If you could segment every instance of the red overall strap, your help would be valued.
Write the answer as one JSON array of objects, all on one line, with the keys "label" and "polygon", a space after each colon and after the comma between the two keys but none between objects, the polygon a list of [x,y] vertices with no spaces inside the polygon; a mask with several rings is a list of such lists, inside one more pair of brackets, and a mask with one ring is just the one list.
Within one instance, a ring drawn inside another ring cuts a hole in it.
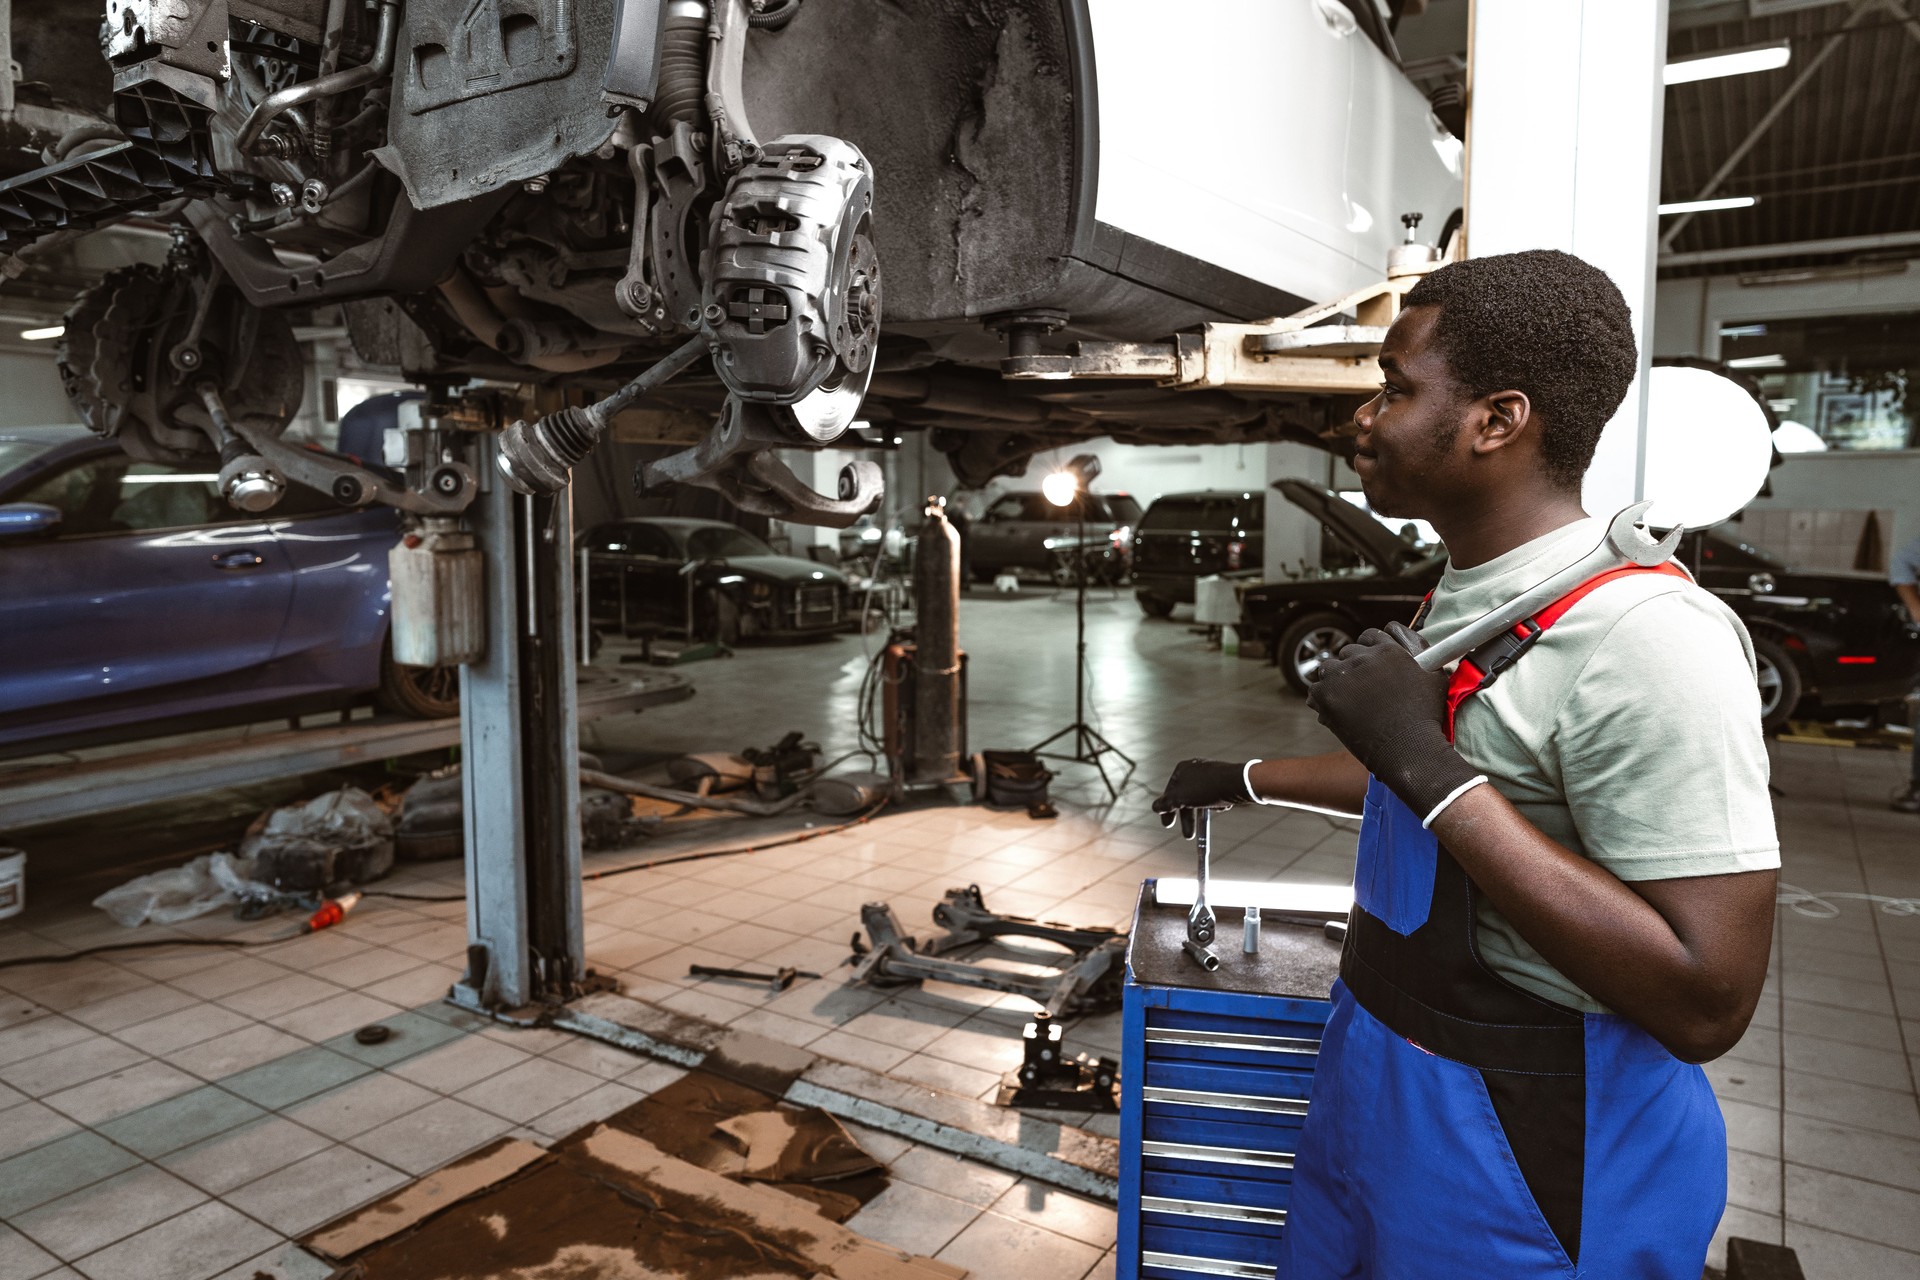
[{"label": "red overall strap", "polygon": [[1507,666],[1580,600],[1599,587],[1615,579],[1632,574],[1652,572],[1691,580],[1691,576],[1675,562],[1667,561],[1655,566],[1626,565],[1594,576],[1514,628],[1506,661],[1496,665],[1488,662],[1489,671],[1476,662],[1489,646],[1507,644],[1507,637],[1503,636],[1461,659],[1450,681],[1447,697],[1445,728],[1448,739],[1453,739],[1455,717],[1460,706],[1468,698],[1491,684]]}]

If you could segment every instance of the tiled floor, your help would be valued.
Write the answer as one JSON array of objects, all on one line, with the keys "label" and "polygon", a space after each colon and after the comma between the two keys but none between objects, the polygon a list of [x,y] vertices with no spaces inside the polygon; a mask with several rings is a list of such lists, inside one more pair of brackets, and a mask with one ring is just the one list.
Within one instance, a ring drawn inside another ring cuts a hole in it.
[{"label": "tiled floor", "polygon": [[[621,1108],[676,1077],[674,1069],[559,1033],[494,1028],[439,1002],[462,960],[462,905],[370,899],[341,929],[254,951],[171,950],[0,972],[0,1277],[166,1280],[325,1276],[328,1269],[287,1248],[289,1238],[504,1133],[553,1138]],[[1054,788],[1063,816],[1051,824],[970,809],[914,809],[805,844],[592,880],[586,887],[589,958],[639,997],[955,1092],[984,1097],[1017,1059],[1021,1001],[955,988],[881,992],[845,989],[837,976],[860,903],[882,897],[917,931],[945,887],[976,882],[997,911],[1122,924],[1143,876],[1189,869],[1191,856],[1147,817],[1150,785],[1188,754],[1241,757],[1323,749],[1324,732],[1264,666],[1211,654],[1180,624],[1144,623],[1125,597],[1090,606],[1091,687],[1103,732],[1142,762],[1134,783],[1112,804],[1088,770],[1070,766]],[[1884,915],[1860,900],[1834,899],[1831,919],[1781,911],[1772,978],[1756,1025],[1734,1053],[1711,1067],[1733,1146],[1727,1231],[1795,1245],[1811,1278],[1911,1276],[1920,1265],[1920,1110],[1913,1081],[1920,1041],[1920,917]],[[1112,1209],[871,1131],[859,1133],[896,1182],[850,1224],[865,1234],[973,1268],[976,1276],[1071,1280],[1112,1274]],[[835,754],[855,745],[850,709],[865,665],[858,637],[753,651],[688,670],[702,692],[690,703],[590,729],[589,746],[658,751],[740,749],[800,727]],[[1788,881],[1815,892],[1920,896],[1920,823],[1883,809],[1903,761],[1872,753],[1784,745],[1775,756]],[[971,598],[963,608],[974,747],[1024,747],[1071,716],[1071,610],[1063,601]],[[1236,811],[1216,829],[1221,876],[1339,881],[1351,873],[1351,824],[1277,810]],[[84,905],[61,906],[39,867],[26,916],[0,928],[0,957],[124,940],[124,932]],[[694,961],[793,965],[830,974],[780,995],[685,974]],[[384,887],[422,893],[458,889],[458,864],[407,868]],[[181,928],[192,935],[271,936],[285,920],[243,928],[217,916]],[[1074,1029],[1078,1047],[1117,1052],[1117,1020],[1107,1016]],[[700,835],[717,846],[761,835],[751,820],[723,820]],[[588,859],[601,870],[677,846],[664,840]],[[379,1020],[398,1033],[384,1045],[359,1046],[352,1031]]]}]

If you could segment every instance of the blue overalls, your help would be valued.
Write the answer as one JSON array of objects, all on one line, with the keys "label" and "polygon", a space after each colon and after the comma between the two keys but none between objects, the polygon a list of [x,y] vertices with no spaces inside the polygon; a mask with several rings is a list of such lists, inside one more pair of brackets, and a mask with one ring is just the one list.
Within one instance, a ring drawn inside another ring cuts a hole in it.
[{"label": "blue overalls", "polygon": [[[1409,808],[1376,780],[1369,787],[1359,841],[1353,913],[1296,1160],[1279,1280],[1575,1277],[1698,1280],[1726,1195],[1726,1134],[1717,1102],[1701,1068],[1678,1061],[1639,1027],[1619,1016],[1583,1013],[1528,993],[1482,963],[1475,944],[1475,885]],[[1612,574],[1588,584],[1461,664],[1449,696],[1449,713],[1500,675],[1568,606]]]}]

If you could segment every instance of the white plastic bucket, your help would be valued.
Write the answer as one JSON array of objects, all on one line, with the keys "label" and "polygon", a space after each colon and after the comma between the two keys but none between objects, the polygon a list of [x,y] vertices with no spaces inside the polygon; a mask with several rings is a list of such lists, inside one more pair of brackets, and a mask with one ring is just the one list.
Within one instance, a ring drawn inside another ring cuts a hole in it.
[{"label": "white plastic bucket", "polygon": [[20,914],[24,907],[26,854],[18,850],[0,847],[0,920]]}]

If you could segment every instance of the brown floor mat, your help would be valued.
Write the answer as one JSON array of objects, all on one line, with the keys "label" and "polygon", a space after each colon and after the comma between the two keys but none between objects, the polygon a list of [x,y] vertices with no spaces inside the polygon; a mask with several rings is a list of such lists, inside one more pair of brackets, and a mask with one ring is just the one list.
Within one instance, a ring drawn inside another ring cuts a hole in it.
[{"label": "brown floor mat", "polygon": [[[765,1185],[737,1182],[673,1156],[628,1130],[602,1126],[575,1135],[549,1158],[531,1158],[491,1148],[434,1176],[452,1187],[466,1186],[461,1167],[489,1160],[519,1169],[505,1180],[360,1253],[343,1275],[365,1280],[823,1280],[960,1280],[965,1271],[864,1239],[813,1211],[812,1207]],[[371,1225],[402,1212],[398,1205],[417,1184],[309,1237],[308,1247],[322,1248],[325,1242],[365,1238]]]},{"label": "brown floor mat", "polygon": [[843,1222],[889,1185],[881,1165],[865,1154],[833,1117],[822,1111],[790,1107],[762,1091],[710,1072],[696,1070],[606,1120],[607,1125],[644,1137],[669,1155],[731,1178],[764,1181],[811,1202],[835,1222]]}]

